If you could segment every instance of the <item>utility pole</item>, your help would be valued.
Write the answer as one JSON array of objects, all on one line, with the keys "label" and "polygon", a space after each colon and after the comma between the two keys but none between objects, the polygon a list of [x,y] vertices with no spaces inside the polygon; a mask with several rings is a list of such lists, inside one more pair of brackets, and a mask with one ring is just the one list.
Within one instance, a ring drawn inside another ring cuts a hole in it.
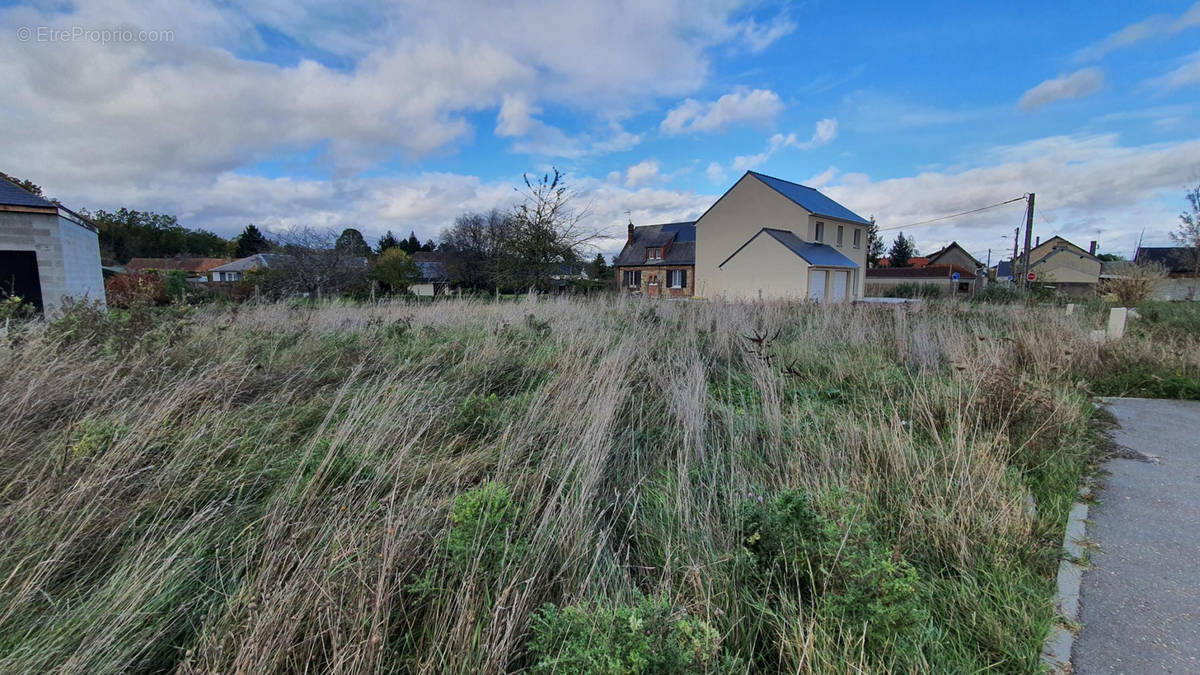
[{"label": "utility pole", "polygon": [[1018,272],[1017,267],[1018,243],[1019,242],[1020,226],[1014,229],[1013,248],[1010,267],[1010,274],[1015,276]]},{"label": "utility pole", "polygon": [[1030,257],[1032,237],[1032,230],[1034,214],[1035,198],[1035,193],[1030,192],[1027,198],[1027,208],[1025,228],[1025,238],[1024,245],[1025,255],[1023,267],[1023,283],[1026,287],[1029,285],[1028,276],[1030,265]]}]

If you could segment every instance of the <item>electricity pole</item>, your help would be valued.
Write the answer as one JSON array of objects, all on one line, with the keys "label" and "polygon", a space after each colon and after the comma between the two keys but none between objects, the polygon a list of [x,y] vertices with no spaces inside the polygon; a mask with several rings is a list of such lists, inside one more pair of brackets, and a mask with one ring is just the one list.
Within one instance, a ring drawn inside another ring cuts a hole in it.
[{"label": "electricity pole", "polygon": [[1025,254],[1023,268],[1023,283],[1026,287],[1029,285],[1028,276],[1030,265],[1030,257],[1032,237],[1032,230],[1034,214],[1035,193],[1030,192],[1027,198],[1027,208],[1025,228],[1025,237],[1024,246]]}]

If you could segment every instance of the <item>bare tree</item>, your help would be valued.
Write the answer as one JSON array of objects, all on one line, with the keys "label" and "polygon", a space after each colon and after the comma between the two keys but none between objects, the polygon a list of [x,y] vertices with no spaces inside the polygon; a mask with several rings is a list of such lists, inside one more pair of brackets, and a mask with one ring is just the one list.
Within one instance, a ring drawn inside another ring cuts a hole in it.
[{"label": "bare tree", "polygon": [[599,231],[585,224],[589,212],[587,208],[577,211],[575,207],[576,193],[569,188],[562,173],[555,167],[551,172],[538,177],[523,175],[524,189],[518,189],[525,199],[511,212],[515,227],[515,236],[504,241],[505,253],[501,258],[504,264],[499,271],[500,278],[508,285],[520,289],[534,288],[545,289],[549,287],[551,279],[566,266],[576,265],[585,260],[593,242],[601,235]]},{"label": "bare tree", "polygon": [[277,256],[273,258],[269,270],[261,279],[266,291],[281,295],[305,295],[316,298],[344,293],[366,282],[368,277],[368,260],[364,257],[337,245],[339,234],[332,230],[315,229],[305,226],[273,234]]},{"label": "bare tree", "polygon": [[510,214],[494,209],[487,213],[470,213],[459,216],[452,226],[442,231],[442,249],[446,258],[445,266],[447,274],[455,285],[477,289],[498,287],[497,274],[502,247],[500,243],[511,237],[514,227]]},{"label": "bare tree", "polygon": [[[1184,256],[1184,263],[1192,268],[1193,286],[1200,284],[1200,185],[1185,193],[1189,208],[1180,214],[1180,224],[1176,232],[1171,233],[1172,240],[1181,247],[1185,249]],[[1192,295],[1197,291],[1193,287]]]}]

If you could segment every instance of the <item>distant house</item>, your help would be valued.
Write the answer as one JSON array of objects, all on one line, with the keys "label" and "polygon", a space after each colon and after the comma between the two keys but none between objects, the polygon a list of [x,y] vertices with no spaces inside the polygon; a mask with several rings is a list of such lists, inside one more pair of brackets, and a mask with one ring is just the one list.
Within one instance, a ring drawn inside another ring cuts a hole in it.
[{"label": "distant house", "polygon": [[[909,257],[907,267],[923,267],[931,262],[929,257]],[[875,267],[887,268],[892,266],[889,258],[885,257],[879,259]]]},{"label": "distant house", "polygon": [[274,265],[278,266],[282,262],[279,254],[259,253],[250,256],[212,267],[208,271],[211,276],[212,281],[221,282],[234,282],[242,280],[248,272],[260,269],[269,269]]},{"label": "distant house", "polygon": [[1197,274],[1197,258],[1200,254],[1195,248],[1185,247],[1139,247],[1134,256],[1134,262],[1141,264],[1159,264],[1168,272],[1168,277],[1160,287],[1156,294],[1156,299],[1171,300],[1200,301],[1200,278]]},{"label": "distant house", "polygon": [[180,270],[185,272],[189,281],[198,282],[207,282],[210,278],[210,272],[215,268],[229,263],[229,259],[223,258],[197,257],[175,257],[171,258],[133,258],[124,267],[127,272],[137,274],[148,272],[164,273],[169,271]]},{"label": "distant house", "polygon": [[448,292],[450,287],[450,281],[446,266],[446,254],[439,252],[431,252],[419,251],[411,254],[412,259],[420,271],[421,279],[420,283],[410,286],[409,290],[415,295],[429,297],[442,295]]},{"label": "distant house", "polygon": [[1034,282],[1052,287],[1059,294],[1075,297],[1086,297],[1095,293],[1100,277],[1102,266],[1100,259],[1095,255],[1095,242],[1092,242],[1090,251],[1083,249],[1060,236],[1054,236],[1038,244],[1029,253],[1030,264],[1026,268],[1024,255],[1019,256],[1014,267],[1018,274],[1034,274]]},{"label": "distant house", "polygon": [[615,271],[620,288],[630,292],[645,294],[652,297],[691,297],[693,293],[696,231],[694,222],[679,222],[636,227],[629,222],[626,244],[614,262]]},{"label": "distant house", "polygon": [[19,296],[48,315],[59,311],[64,298],[104,303],[106,299],[102,274],[97,228],[77,213],[61,205],[33,194],[5,179],[0,178],[0,297]]},{"label": "distant house", "polygon": [[884,296],[890,290],[902,284],[919,284],[937,288],[940,294],[946,296],[953,296],[957,295],[968,296],[972,293],[978,280],[978,271],[973,267],[969,268],[954,264],[929,264],[920,267],[884,268],[870,268],[866,272],[867,293],[872,296]]}]

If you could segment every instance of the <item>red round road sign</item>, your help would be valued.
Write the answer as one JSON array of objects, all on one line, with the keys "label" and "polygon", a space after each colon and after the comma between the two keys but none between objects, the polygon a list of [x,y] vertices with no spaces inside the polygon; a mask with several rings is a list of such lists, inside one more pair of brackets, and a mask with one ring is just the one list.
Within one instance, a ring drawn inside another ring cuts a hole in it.
[{"label": "red round road sign", "polygon": [[1028,281],[1035,281],[1036,279],[1036,273],[1030,272],[1029,274],[1028,272],[1027,277],[1026,277]]}]

